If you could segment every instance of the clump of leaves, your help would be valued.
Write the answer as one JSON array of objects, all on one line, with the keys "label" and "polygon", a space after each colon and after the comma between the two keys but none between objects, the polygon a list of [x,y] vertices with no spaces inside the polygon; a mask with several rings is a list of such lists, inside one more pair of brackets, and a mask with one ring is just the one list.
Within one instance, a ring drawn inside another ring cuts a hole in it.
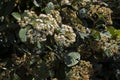
[{"label": "clump of leaves", "polygon": [[[2,50],[0,51],[4,53],[11,50],[11,46],[12,44],[12,53],[11,57],[4,62],[0,62],[0,79],[23,80],[44,80],[42,79],[49,80],[92,80],[92,74],[94,79],[94,75],[92,70],[98,67],[93,68],[94,63],[102,65],[100,73],[104,70],[105,61],[109,61],[109,65],[113,65],[111,58],[113,59],[112,61],[118,61],[120,54],[120,30],[114,28],[115,20],[114,22],[113,16],[119,20],[119,16],[114,11],[119,8],[119,3],[116,5],[107,5],[110,4],[117,4],[115,3],[110,3],[106,1],[106,3],[100,0],[62,0],[61,1],[57,0],[52,0],[54,1],[49,0],[45,1],[41,0],[34,0],[28,1],[18,0],[11,3],[13,1],[4,1],[2,0],[0,6],[0,22],[4,22],[0,24],[0,46]],[[115,67],[113,68],[115,75],[119,76],[119,69]],[[12,8],[11,10],[7,9],[3,9],[3,7],[8,8]],[[113,11],[109,8],[113,8],[117,6]],[[39,54],[33,54],[37,52]],[[105,77],[109,75],[105,74]],[[107,25],[112,25],[112,27]],[[17,32],[18,28],[20,30]],[[10,49],[5,49],[9,47]],[[109,69],[105,71],[110,71]],[[11,24],[4,24],[9,23]],[[11,12],[12,16],[10,14]]]}]

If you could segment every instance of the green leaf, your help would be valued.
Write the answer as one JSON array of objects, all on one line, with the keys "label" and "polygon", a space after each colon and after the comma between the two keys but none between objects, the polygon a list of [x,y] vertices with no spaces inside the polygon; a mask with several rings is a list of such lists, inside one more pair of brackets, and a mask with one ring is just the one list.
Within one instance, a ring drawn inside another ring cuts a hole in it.
[{"label": "green leaf", "polygon": [[46,6],[45,10],[46,14],[50,14],[51,13],[51,9],[50,11]]},{"label": "green leaf", "polygon": [[41,45],[39,41],[37,41],[37,47],[40,48],[41,48]]},{"label": "green leaf", "polygon": [[17,12],[13,12],[12,15],[16,20],[21,20],[21,15]]},{"label": "green leaf", "polygon": [[51,2],[50,1],[47,5],[47,6],[50,10],[54,10],[54,8],[55,8],[53,3]]},{"label": "green leaf", "polygon": [[26,42],[27,40],[26,34],[27,30],[27,28],[21,28],[19,32],[19,36],[22,42]]},{"label": "green leaf", "polygon": [[115,31],[118,38],[120,38],[120,30],[117,30]]},{"label": "green leaf", "polygon": [[46,14],[50,14],[51,12],[52,9],[53,11],[55,7],[53,3],[51,2],[49,2],[45,8],[45,10]]},{"label": "green leaf", "polygon": [[86,39],[84,38],[87,37],[87,34],[83,33],[84,32],[79,31],[79,34],[82,39]]},{"label": "green leaf", "polygon": [[102,37],[106,37],[111,38],[112,34],[111,36],[110,32],[104,32],[102,33],[101,31],[100,36]]},{"label": "green leaf", "polygon": [[37,0],[33,0],[33,4],[37,7],[40,7],[40,3],[36,2],[39,0],[35,1]]},{"label": "green leaf", "polygon": [[115,37],[115,28],[111,26],[107,28],[107,29],[113,37],[114,35]]},{"label": "green leaf", "polygon": [[105,55],[108,57],[112,56],[111,55],[111,53],[110,49],[106,49],[105,51]]},{"label": "green leaf", "polygon": [[79,61],[80,59],[80,53],[76,52],[71,52],[65,55],[65,59],[64,60],[66,65],[69,67],[76,65]]},{"label": "green leaf", "polygon": [[91,35],[94,39],[98,39],[96,40],[100,39],[100,32],[93,30],[91,31]]},{"label": "green leaf", "polygon": [[53,50],[50,46],[46,46],[48,49],[52,51]]}]

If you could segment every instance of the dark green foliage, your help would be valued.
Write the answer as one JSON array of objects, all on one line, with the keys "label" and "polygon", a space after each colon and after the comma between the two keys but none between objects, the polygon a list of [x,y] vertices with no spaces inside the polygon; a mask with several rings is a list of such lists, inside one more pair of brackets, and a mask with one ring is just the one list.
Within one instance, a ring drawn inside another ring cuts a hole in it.
[{"label": "dark green foliage", "polygon": [[120,16],[119,18],[120,10],[120,0],[114,0],[113,1],[107,0],[101,0],[97,1],[91,0],[0,0],[0,80],[100,80],[119,80],[120,72],[120,24]]},{"label": "dark green foliage", "polygon": [[14,8],[15,2],[17,0],[5,0],[7,1],[3,0],[0,0],[0,16],[6,16],[10,14]]}]

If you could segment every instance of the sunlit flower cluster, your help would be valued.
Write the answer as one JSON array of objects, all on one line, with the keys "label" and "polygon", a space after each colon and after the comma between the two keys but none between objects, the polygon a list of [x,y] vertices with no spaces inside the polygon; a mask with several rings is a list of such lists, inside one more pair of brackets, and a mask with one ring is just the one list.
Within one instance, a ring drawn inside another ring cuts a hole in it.
[{"label": "sunlit flower cluster", "polygon": [[36,18],[38,17],[37,14],[36,15],[34,11],[26,10],[25,10],[23,14],[23,17],[22,15],[20,20],[18,20],[18,22],[21,27],[25,27],[29,24],[33,24],[33,22],[32,21]]},{"label": "sunlit flower cluster", "polygon": [[61,28],[59,33],[54,35],[54,37],[55,41],[61,45],[63,45],[67,47],[71,44],[75,42],[76,40],[76,35],[73,30],[71,26],[66,25],[62,24]]},{"label": "sunlit flower cluster", "polygon": [[73,67],[72,68],[69,72],[68,71],[67,78],[70,80],[90,80],[90,77],[93,71],[92,64],[89,63],[91,62],[81,60],[78,65],[77,65]]},{"label": "sunlit flower cluster", "polygon": [[[66,25],[62,24],[62,20],[59,12],[54,10],[51,10],[51,14],[40,14],[39,17],[36,13],[35,15],[35,12],[26,10],[23,15],[23,19],[20,20],[19,23],[21,27],[28,27],[28,26],[30,27],[27,32],[26,34],[27,36],[27,40],[31,41],[29,42],[33,44],[37,42],[37,41],[42,42],[40,41],[45,41],[47,40],[47,36],[54,36],[54,38],[55,42],[59,44],[67,47],[71,45],[69,44],[73,44],[76,40],[76,33],[75,35],[74,31],[71,26]],[[22,24],[20,23],[23,22]]]},{"label": "sunlit flower cluster", "polygon": [[[28,29],[27,34],[26,32],[28,40],[32,43],[36,42],[37,41],[46,41],[46,37],[49,35],[53,36],[52,35],[54,34],[54,30],[58,28],[59,26],[57,22],[53,16],[49,14],[45,15],[47,14],[40,14],[38,17],[36,13],[35,15],[35,12],[27,10],[25,10],[25,12],[23,14],[23,18],[19,21],[19,25],[22,27],[28,27],[29,25],[30,29]],[[55,16],[56,18],[58,17],[56,16]],[[61,21],[60,19],[59,22]]]},{"label": "sunlit flower cluster", "polygon": [[41,14],[39,15],[39,19],[36,19],[35,24],[34,22],[33,28],[34,28],[39,31],[40,31],[40,33],[47,35],[45,36],[49,35],[53,35],[54,31],[58,26],[58,25],[56,21],[52,16],[53,15],[47,14],[49,15]]},{"label": "sunlit flower cluster", "polygon": [[62,20],[61,16],[60,15],[59,11],[53,10],[51,10],[51,15],[54,17],[58,24],[60,24]]},{"label": "sunlit flower cluster", "polygon": [[112,24],[112,21],[111,16],[112,10],[109,8],[103,6],[97,5],[91,5],[87,14],[88,15],[91,17],[94,16],[98,16],[99,20],[101,18],[102,19],[108,24]]},{"label": "sunlit flower cluster", "polygon": [[61,0],[61,5],[71,4],[70,3],[70,1],[68,0]]},{"label": "sunlit flower cluster", "polygon": [[29,29],[26,34],[27,36],[27,38],[30,42],[31,43],[33,44],[38,41],[46,41],[46,35],[44,34],[40,34],[40,32],[34,29]]}]

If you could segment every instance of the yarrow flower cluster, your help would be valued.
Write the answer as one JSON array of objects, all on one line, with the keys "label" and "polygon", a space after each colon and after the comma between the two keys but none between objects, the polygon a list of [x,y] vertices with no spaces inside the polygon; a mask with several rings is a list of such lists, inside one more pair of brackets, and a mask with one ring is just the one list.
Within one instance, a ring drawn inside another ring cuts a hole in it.
[{"label": "yarrow flower cluster", "polygon": [[34,20],[34,19],[38,17],[37,14],[36,15],[34,11],[25,10],[23,14],[22,15],[20,20],[18,20],[18,22],[20,26],[21,27],[25,27],[29,24],[32,24]]},{"label": "yarrow flower cluster", "polygon": [[[52,17],[52,15],[49,14],[48,15],[42,14],[39,15],[39,19],[36,19],[36,20],[33,26],[37,30],[40,32],[41,35],[43,35],[43,38],[45,36],[51,35],[52,36],[54,34],[54,30],[57,29],[60,26],[57,24],[57,21]],[[41,37],[42,37],[42,36]]]},{"label": "yarrow flower cluster", "polygon": [[89,80],[92,73],[93,68],[91,63],[89,61],[85,61],[81,60],[78,65],[72,67],[71,69],[67,74],[67,79],[70,80]]},{"label": "yarrow flower cluster", "polygon": [[76,35],[73,30],[72,27],[71,27],[67,25],[62,24],[61,28],[61,32],[59,32],[59,33],[54,35],[54,37],[55,41],[61,45],[63,45],[67,47],[71,44],[75,42],[76,40]]},{"label": "yarrow flower cluster", "polygon": [[58,24],[61,24],[62,20],[62,19],[59,12],[55,10],[51,10],[51,15],[54,17]]},{"label": "yarrow flower cluster", "polygon": [[71,44],[75,42],[76,40],[76,35],[73,30],[71,26],[66,25],[62,24],[61,26],[61,17],[59,12],[54,10],[51,10],[51,14],[40,14],[39,16],[32,11],[25,10],[25,12],[23,14],[23,18],[19,21],[18,21],[20,26],[23,28],[28,27],[30,27],[26,33],[27,37],[27,40],[31,41],[29,42],[33,44],[36,43],[34,42],[41,41],[39,42],[45,41],[47,40],[47,36],[50,35],[50,36],[54,36],[54,39],[56,43],[60,43],[60,45],[63,45],[67,47]]},{"label": "yarrow flower cluster", "polygon": [[[91,5],[87,14],[87,15],[91,16],[89,17],[95,16],[95,15],[103,17],[105,22],[108,24],[112,24],[111,13],[112,15],[112,10],[109,8],[103,6],[97,5]],[[99,18],[100,18],[101,17],[99,17]]]}]

